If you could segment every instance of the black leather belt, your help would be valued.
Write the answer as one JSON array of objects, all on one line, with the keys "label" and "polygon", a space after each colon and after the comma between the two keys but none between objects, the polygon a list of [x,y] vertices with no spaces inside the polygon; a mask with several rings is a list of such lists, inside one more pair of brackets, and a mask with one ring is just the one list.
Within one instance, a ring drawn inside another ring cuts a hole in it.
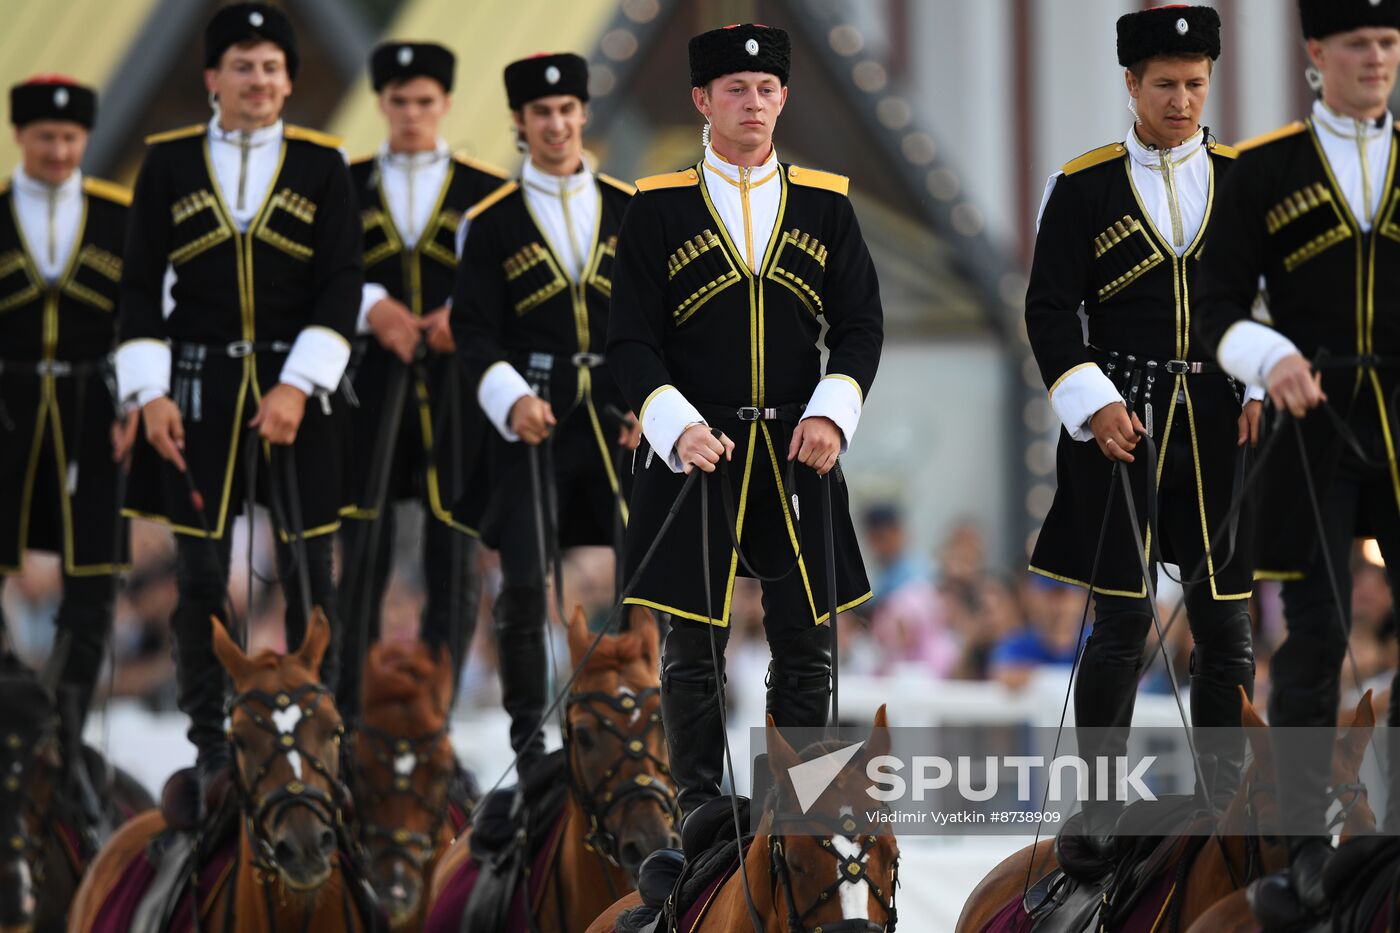
[{"label": "black leather belt", "polygon": [[1100,358],[1100,362],[1107,362],[1116,369],[1121,368],[1125,370],[1141,368],[1152,369],[1174,375],[1220,374],[1224,371],[1217,363],[1205,361],[1193,361],[1174,359],[1159,361],[1120,352],[1091,347]]},{"label": "black leather belt", "polygon": [[790,404],[773,407],[763,407],[745,406],[736,408],[699,402],[695,407],[708,422],[738,421],[746,423],[762,421],[773,421],[795,426],[800,421],[806,406],[802,404]]}]

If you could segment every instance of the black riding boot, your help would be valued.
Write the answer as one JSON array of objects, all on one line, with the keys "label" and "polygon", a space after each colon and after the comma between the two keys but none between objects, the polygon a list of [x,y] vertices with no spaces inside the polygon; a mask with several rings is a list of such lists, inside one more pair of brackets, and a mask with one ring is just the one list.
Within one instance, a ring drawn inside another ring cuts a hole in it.
[{"label": "black riding boot", "polygon": [[830,708],[830,678],[831,674],[830,629],[813,625],[795,637],[770,642],[771,659],[766,679],[766,708],[779,728],[822,728],[827,724]]},{"label": "black riding boot", "polygon": [[719,657],[718,680],[710,643],[709,624],[675,619],[664,645],[661,680],[661,707],[672,775],[676,783],[682,820],[704,803],[720,795],[724,763],[724,723],[720,715],[718,693],[724,682],[724,653],[728,629],[715,629],[713,633]]},{"label": "black riding boot", "polygon": [[[340,660],[335,693],[337,709],[347,722],[356,720],[360,713],[362,694],[362,670],[369,646],[377,641],[380,635],[382,603],[391,569],[396,522],[394,508],[390,502],[378,518],[379,528],[375,529],[375,521],[350,519],[343,522],[340,534],[343,562],[337,598],[343,625],[340,637]],[[370,540],[376,536],[374,555],[369,555]]]},{"label": "black riding boot", "polygon": [[1119,775],[1117,759],[1126,754],[1128,731],[1132,720],[1145,641],[1151,622],[1150,611],[1142,600],[1096,596],[1097,617],[1086,645],[1073,690],[1079,756],[1090,764],[1089,799],[1083,803],[1083,836],[1093,851],[1105,857],[1112,851],[1112,834],[1124,803],[1116,799],[1095,800],[1100,783],[1098,758],[1107,758],[1107,787],[1110,798],[1115,797]]},{"label": "black riding boot", "polygon": [[[231,760],[223,725],[226,694],[226,673],[213,652],[211,616],[224,618],[228,540],[212,541],[177,535],[177,576],[179,599],[171,620],[176,665],[177,703],[191,721],[187,735],[197,750],[196,764],[202,800],[220,775],[228,770]],[[223,560],[223,566],[215,565],[216,554]]]},{"label": "black riding boot", "polygon": [[482,577],[477,565],[481,541],[427,517],[424,546],[424,572],[428,594],[421,625],[422,639],[430,648],[447,645],[452,660],[454,697],[460,673],[466,661],[476,627],[482,592]]},{"label": "black riding boot", "polygon": [[66,686],[74,691],[76,735],[81,735],[100,673],[111,629],[115,596],[115,582],[111,576],[79,577],[65,575],[63,583],[63,598],[55,621],[56,629],[68,632],[68,649],[60,680]]},{"label": "black riding boot", "polygon": [[542,587],[508,586],[502,588],[495,605],[495,629],[504,709],[511,717],[510,738],[513,749],[519,757],[517,773],[523,787],[527,775],[544,757],[544,737],[537,729],[548,701],[549,672],[545,639],[545,594]]},{"label": "black riding boot", "polygon": [[1246,739],[1241,727],[1241,688],[1252,700],[1254,689],[1254,662],[1248,612],[1241,610],[1223,618],[1211,620],[1202,628],[1210,628],[1209,642],[1199,638],[1191,657],[1191,682],[1190,699],[1192,723],[1196,730],[1196,746],[1209,786],[1201,796],[1218,816],[1224,813],[1239,786],[1246,752]]}]

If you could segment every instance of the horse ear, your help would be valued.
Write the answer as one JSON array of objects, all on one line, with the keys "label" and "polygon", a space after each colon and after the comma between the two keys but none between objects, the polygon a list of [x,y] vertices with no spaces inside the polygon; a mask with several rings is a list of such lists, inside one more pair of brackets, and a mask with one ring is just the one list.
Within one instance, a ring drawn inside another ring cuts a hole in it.
[{"label": "horse ear", "polygon": [[790,769],[801,763],[801,758],[780,733],[771,714],[766,715],[766,744],[769,766],[776,781],[783,787],[790,787]]},{"label": "horse ear", "polygon": [[577,667],[592,641],[588,629],[587,618],[581,605],[576,604],[575,608],[567,624],[567,634],[573,666]]},{"label": "horse ear", "polygon": [[1241,699],[1241,719],[1244,726],[1250,728],[1267,728],[1242,685],[1238,688]]},{"label": "horse ear", "polygon": [[243,650],[235,643],[218,617],[211,615],[210,619],[214,653],[233,681],[239,684],[246,676],[250,667],[249,659]]},{"label": "horse ear", "polygon": [[452,701],[452,692],[454,676],[453,659],[447,645],[443,644],[438,646],[434,677],[433,694],[436,706],[446,714],[450,712]]},{"label": "horse ear", "polygon": [[330,625],[321,607],[317,606],[313,608],[304,639],[295,656],[308,670],[319,676],[321,663],[330,641]]},{"label": "horse ear", "polygon": [[870,736],[865,747],[865,756],[867,761],[888,755],[890,751],[891,742],[887,724],[886,705],[882,703],[876,712]]},{"label": "horse ear", "polygon": [[1358,769],[1374,730],[1376,721],[1371,690],[1367,690],[1358,703],[1352,721],[1338,739],[1342,756],[1350,764],[1354,764]]}]

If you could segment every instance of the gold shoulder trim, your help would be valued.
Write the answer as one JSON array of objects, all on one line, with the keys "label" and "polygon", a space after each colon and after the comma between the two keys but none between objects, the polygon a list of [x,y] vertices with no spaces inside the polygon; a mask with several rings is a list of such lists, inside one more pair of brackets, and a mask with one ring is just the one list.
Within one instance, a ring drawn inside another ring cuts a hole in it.
[{"label": "gold shoulder trim", "polygon": [[476,159],[461,152],[453,153],[453,159],[460,164],[504,180],[510,177],[509,172],[490,163]]},{"label": "gold shoulder trim", "polygon": [[353,158],[349,161],[349,165],[355,166],[370,162],[374,160],[376,156],[373,152],[362,156]]},{"label": "gold shoulder trim", "polygon": [[1216,142],[1210,146],[1210,151],[1214,154],[1231,159],[1237,158],[1239,154],[1239,150],[1235,147]]},{"label": "gold shoulder trim", "polygon": [[1121,157],[1127,151],[1123,142],[1116,142],[1094,149],[1064,164],[1061,171],[1067,176],[1085,170]]},{"label": "gold shoulder trim", "polygon": [[600,172],[596,174],[597,179],[629,195],[634,195],[638,189],[633,185],[609,175]]},{"label": "gold shoulder trim", "polygon": [[644,192],[661,189],[694,186],[698,184],[698,174],[694,167],[686,170],[649,176],[636,180],[636,190]]},{"label": "gold shoulder trim", "polygon": [[344,141],[341,137],[334,136],[330,134],[287,123],[284,127],[284,138],[305,141],[334,149],[342,148]]},{"label": "gold shoulder trim", "polygon": [[1235,147],[1237,151],[1242,152],[1250,150],[1287,137],[1293,136],[1306,130],[1306,124],[1300,121],[1295,121],[1284,126],[1239,143]]},{"label": "gold shoulder trim", "polygon": [[91,177],[85,177],[83,181],[83,189],[85,193],[118,203],[124,206],[129,206],[132,201],[132,194],[131,189],[119,184],[102,179]]},{"label": "gold shoulder trim", "polygon": [[800,186],[811,187],[835,192],[842,195],[848,195],[849,181],[847,176],[791,165],[788,169],[788,175],[789,181]]},{"label": "gold shoulder trim", "polygon": [[170,141],[201,135],[207,130],[207,124],[200,123],[147,136],[144,141],[148,145],[153,145]]},{"label": "gold shoulder trim", "polygon": [[507,182],[479,201],[468,210],[465,215],[468,220],[473,220],[494,205],[518,189],[518,183],[512,180]]}]

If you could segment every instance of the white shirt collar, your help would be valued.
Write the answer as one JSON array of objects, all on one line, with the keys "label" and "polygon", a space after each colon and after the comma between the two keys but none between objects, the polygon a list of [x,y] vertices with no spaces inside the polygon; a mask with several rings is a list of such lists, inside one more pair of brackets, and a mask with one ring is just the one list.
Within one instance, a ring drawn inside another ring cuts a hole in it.
[{"label": "white shirt collar", "polygon": [[561,180],[564,180],[564,188],[571,196],[593,183],[593,174],[586,159],[582,161],[581,170],[569,176],[559,176],[548,173],[536,166],[528,156],[524,161],[521,172],[522,182],[528,187],[541,193],[557,197],[561,196]]},{"label": "white shirt collar", "polygon": [[82,189],[82,170],[75,170],[67,179],[55,186],[51,185],[28,176],[22,166],[17,166],[13,175],[13,180],[16,190],[28,195],[47,198],[52,192],[60,200],[79,195]]},{"label": "white shirt collar", "polygon": [[[1154,146],[1149,145],[1141,140],[1135,127],[1128,132],[1126,139],[1126,146],[1133,160],[1147,167],[1160,169],[1163,152]],[[1205,142],[1205,129],[1198,129],[1196,133],[1189,137],[1177,146],[1165,151],[1169,161],[1172,165],[1178,165],[1200,152]]]},{"label": "white shirt collar", "polygon": [[450,157],[450,152],[447,142],[440,137],[433,149],[419,152],[401,153],[392,151],[387,140],[381,144],[378,155],[381,164],[402,169],[414,168],[419,169],[436,164]]},{"label": "white shirt collar", "polygon": [[1377,124],[1376,120],[1358,120],[1349,116],[1338,114],[1319,99],[1313,104],[1313,117],[1319,127],[1338,136],[1353,140],[1359,137],[1372,140],[1387,136],[1392,132],[1393,122],[1392,114],[1388,110]]},{"label": "white shirt collar", "polygon": [[246,135],[249,148],[258,148],[271,143],[280,142],[283,136],[284,124],[280,119],[271,125],[258,128],[246,134],[242,131],[225,129],[221,126],[217,112],[209,121],[208,132],[210,140],[233,145],[240,145]]},{"label": "white shirt collar", "polygon": [[[740,179],[740,167],[730,162],[722,156],[710,145],[705,148],[704,159],[705,166],[713,172],[737,184]],[[769,157],[760,165],[753,167],[750,171],[750,177],[756,181],[766,179],[776,168],[777,164],[776,147],[770,149]]]}]

